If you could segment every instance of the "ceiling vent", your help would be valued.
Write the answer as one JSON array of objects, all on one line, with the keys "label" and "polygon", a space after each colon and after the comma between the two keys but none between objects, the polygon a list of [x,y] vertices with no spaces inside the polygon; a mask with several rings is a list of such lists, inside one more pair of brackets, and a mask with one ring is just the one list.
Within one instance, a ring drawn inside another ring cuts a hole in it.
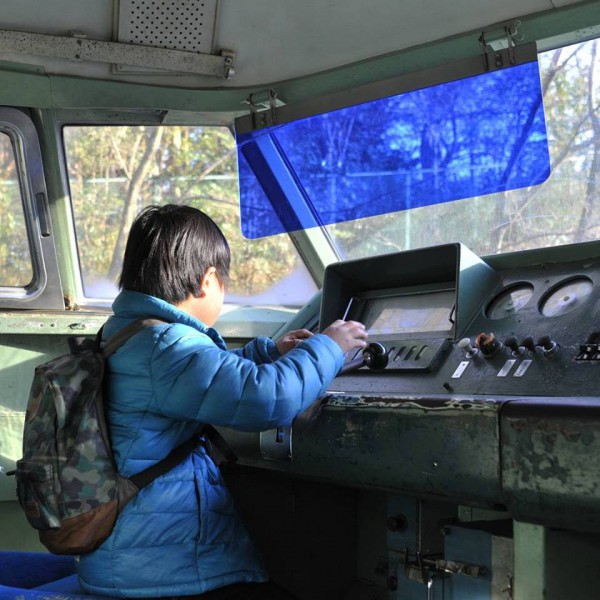
[{"label": "ceiling vent", "polygon": [[[118,0],[117,38],[119,42],[139,45],[210,54],[212,53],[218,0]],[[134,72],[145,73],[152,72],[148,69],[118,65],[117,72],[133,73]]]}]

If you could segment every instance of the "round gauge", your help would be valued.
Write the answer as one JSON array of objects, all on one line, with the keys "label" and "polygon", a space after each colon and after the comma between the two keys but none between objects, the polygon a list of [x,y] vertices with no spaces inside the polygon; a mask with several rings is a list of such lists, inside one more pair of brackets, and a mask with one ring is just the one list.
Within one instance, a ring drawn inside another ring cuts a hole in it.
[{"label": "round gauge", "polygon": [[562,282],[550,290],[542,299],[540,305],[540,310],[543,315],[549,317],[559,316],[571,312],[580,306],[588,297],[591,294],[593,286],[591,280],[586,277],[579,277]]},{"label": "round gauge", "polygon": [[506,318],[512,315],[524,307],[529,301],[533,294],[533,285],[525,283],[515,285],[504,290],[497,295],[489,304],[486,313],[489,318],[495,320]]}]

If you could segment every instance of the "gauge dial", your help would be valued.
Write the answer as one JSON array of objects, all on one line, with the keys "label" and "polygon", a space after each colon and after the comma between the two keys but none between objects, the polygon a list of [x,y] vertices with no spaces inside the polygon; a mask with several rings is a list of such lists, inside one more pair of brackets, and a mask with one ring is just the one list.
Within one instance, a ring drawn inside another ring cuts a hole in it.
[{"label": "gauge dial", "polygon": [[533,285],[529,284],[519,284],[508,288],[498,294],[489,304],[486,313],[489,319],[496,320],[502,319],[512,315],[523,308],[529,301],[533,294]]},{"label": "gauge dial", "polygon": [[549,317],[559,316],[570,312],[578,308],[588,297],[591,294],[593,287],[591,280],[586,277],[578,277],[580,278],[570,279],[551,289],[549,293],[545,295],[540,304],[540,310],[543,315]]}]

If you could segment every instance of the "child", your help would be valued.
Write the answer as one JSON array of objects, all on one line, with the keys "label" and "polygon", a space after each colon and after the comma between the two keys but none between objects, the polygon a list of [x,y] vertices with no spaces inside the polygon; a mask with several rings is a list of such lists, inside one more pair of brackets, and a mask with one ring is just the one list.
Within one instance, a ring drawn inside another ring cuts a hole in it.
[{"label": "child", "polygon": [[[128,238],[120,281],[121,292],[113,304],[114,315],[107,321],[103,333],[105,340],[134,320],[150,316],[166,322],[140,331],[107,360],[107,415],[117,467],[124,476],[132,476],[165,457],[175,447],[194,436],[202,423],[255,432],[291,424],[296,416],[322,395],[343,364],[344,354],[353,348],[364,347],[367,335],[362,323],[338,321],[316,336],[305,330],[291,331],[277,342],[259,337],[240,350],[227,351],[221,336],[212,328],[222,307],[230,263],[229,247],[219,227],[201,211],[185,206],[148,207],[137,216]],[[247,598],[283,598],[268,582],[256,550],[234,507],[219,471],[201,444],[186,460],[142,490],[122,511],[111,535],[97,550],[80,558],[79,571],[81,586],[91,594],[136,598],[164,597]]]}]

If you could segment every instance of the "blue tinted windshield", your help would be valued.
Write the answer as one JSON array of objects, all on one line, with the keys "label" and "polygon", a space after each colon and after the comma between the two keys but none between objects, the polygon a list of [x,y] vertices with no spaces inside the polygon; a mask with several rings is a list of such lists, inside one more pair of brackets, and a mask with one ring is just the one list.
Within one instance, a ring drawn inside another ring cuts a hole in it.
[{"label": "blue tinted windshield", "polygon": [[517,66],[394,96],[238,136],[242,229],[245,236],[252,238],[321,225],[326,225],[539,184],[549,177],[550,167],[538,64],[531,62]]}]

